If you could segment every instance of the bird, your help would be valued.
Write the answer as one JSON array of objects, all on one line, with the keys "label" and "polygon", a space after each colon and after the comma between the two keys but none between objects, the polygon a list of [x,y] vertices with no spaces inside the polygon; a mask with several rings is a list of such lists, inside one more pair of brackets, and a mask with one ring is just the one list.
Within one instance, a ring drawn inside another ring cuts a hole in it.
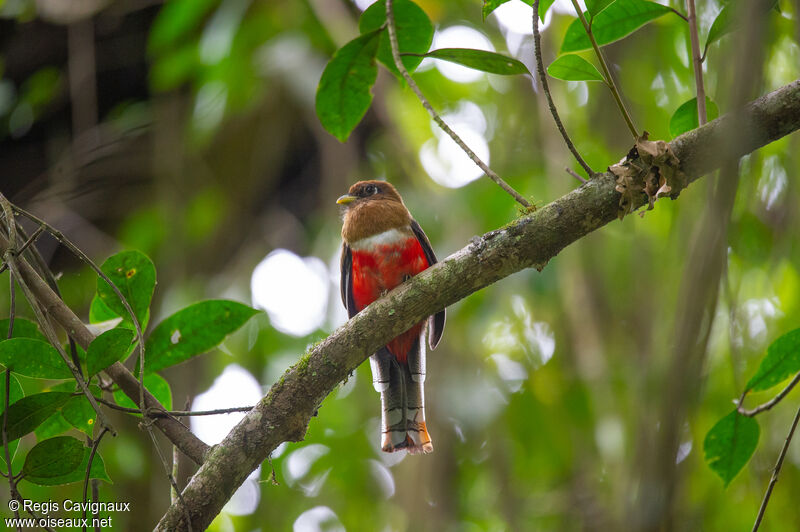
[{"label": "bird", "polygon": [[[437,260],[427,236],[406,207],[396,188],[388,182],[375,180],[358,181],[350,187],[348,193],[339,197],[336,203],[343,207],[341,266],[341,298],[350,318],[387,292],[436,263]],[[375,391],[380,393],[382,406],[381,427],[381,448],[385,453],[406,450],[411,454],[429,453],[433,451],[433,445],[426,425],[424,405],[424,389],[426,358],[425,337],[432,350],[439,344],[447,317],[444,309],[415,325],[389,342],[369,357]]]}]

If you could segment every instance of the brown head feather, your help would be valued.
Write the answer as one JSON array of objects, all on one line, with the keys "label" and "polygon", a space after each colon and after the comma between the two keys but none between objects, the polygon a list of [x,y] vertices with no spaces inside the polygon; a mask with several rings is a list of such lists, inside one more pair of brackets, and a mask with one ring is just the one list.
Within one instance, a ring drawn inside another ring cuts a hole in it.
[{"label": "brown head feather", "polygon": [[362,239],[391,229],[409,227],[412,218],[395,187],[387,182],[370,180],[357,182],[349,188],[348,195],[357,198],[346,205],[345,210],[342,237],[348,244]]}]

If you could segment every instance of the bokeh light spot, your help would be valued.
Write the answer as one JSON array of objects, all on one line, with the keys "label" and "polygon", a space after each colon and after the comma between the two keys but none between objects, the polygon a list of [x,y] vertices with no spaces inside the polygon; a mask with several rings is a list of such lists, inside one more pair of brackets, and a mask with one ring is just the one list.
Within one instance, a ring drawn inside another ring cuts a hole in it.
[{"label": "bokeh light spot", "polygon": [[280,331],[295,336],[305,336],[319,328],[325,320],[328,298],[328,275],[324,262],[315,257],[302,258],[285,249],[278,249],[271,253],[257,265],[252,274],[251,283],[252,298],[254,307],[266,310],[273,326]]}]

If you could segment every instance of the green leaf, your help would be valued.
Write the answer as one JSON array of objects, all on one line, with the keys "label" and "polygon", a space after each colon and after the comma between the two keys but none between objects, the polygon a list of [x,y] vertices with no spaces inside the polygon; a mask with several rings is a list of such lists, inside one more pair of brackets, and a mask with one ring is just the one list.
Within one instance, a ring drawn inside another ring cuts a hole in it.
[{"label": "green leaf", "polygon": [[[593,18],[592,30],[598,45],[602,46],[624,38],[649,22],[671,11],[668,7],[647,0],[617,0]],[[576,19],[569,27],[562,43],[561,53],[581,51],[593,47],[580,20]]]},{"label": "green leaf", "polygon": [[81,463],[84,453],[84,445],[76,439],[68,436],[61,436],[49,439],[40,442],[31,449],[26,456],[22,471],[25,476],[36,478],[52,478],[66,475],[77,470]]},{"label": "green leaf", "polygon": [[[430,20],[425,12],[411,0],[394,0],[392,5],[394,14],[399,53],[422,54],[427,52],[431,46],[434,30]],[[385,0],[379,0],[366,9],[359,19],[359,31],[363,34],[381,30],[386,23],[386,5]],[[380,40],[376,57],[386,68],[400,78],[400,74],[394,64],[388,32],[385,28],[380,34]],[[421,57],[414,55],[410,55],[401,58],[402,63],[409,72],[413,72],[421,61]]]},{"label": "green leaf", "polygon": [[[126,299],[133,310],[142,328],[146,326],[148,312],[156,281],[156,272],[152,261],[145,255],[138,251],[123,251],[110,257],[102,264],[101,269],[112,281]],[[97,294],[110,310],[120,316],[126,321],[132,321],[122,302],[110,286],[103,279],[97,278]]]},{"label": "green leaf", "polygon": [[595,17],[596,16],[616,0],[586,0],[585,3],[587,10],[591,17]]},{"label": "green leaf", "polygon": [[497,53],[476,49],[446,48],[431,51],[425,54],[424,57],[430,57],[460,64],[467,67],[486,72],[503,75],[530,74],[526,66],[518,60]]},{"label": "green leaf", "polygon": [[196,42],[188,42],[165,51],[151,65],[149,75],[151,87],[156,91],[165,91],[174,90],[190,80],[195,73],[202,67]]},{"label": "green leaf", "polygon": [[[144,377],[145,388],[169,411],[172,407],[172,396],[171,389],[167,381],[158,374],[152,373]],[[122,390],[118,390],[113,393],[115,402],[120,406],[130,408],[138,408],[136,404]],[[133,414],[138,416],[140,414]]]},{"label": "green leaf", "polygon": [[13,441],[31,432],[60,408],[65,403],[69,400],[72,394],[65,392],[45,392],[21,398],[9,407],[8,411],[2,415],[8,417],[7,422],[0,418],[0,423],[7,423],[8,440]]},{"label": "green leaf", "polygon": [[155,20],[149,33],[148,52],[153,53],[159,53],[173,47],[191,32],[199,27],[207,15],[217,4],[219,0],[174,0],[164,4]]},{"label": "green leaf", "polygon": [[[74,424],[66,420],[63,414],[74,401],[82,400],[85,405],[91,407],[83,395],[77,397],[75,393],[80,391],[75,381],[71,380],[54,385],[47,391],[60,392],[66,392],[70,393],[71,397],[61,409],[61,412],[57,412],[52,415],[34,430],[38,440],[43,440],[62,433],[72,428]],[[90,384],[89,387],[90,391],[95,398],[102,397],[102,391],[99,386]],[[77,413],[77,409],[74,405],[70,407],[70,416],[75,420],[79,419]],[[93,408],[91,414],[86,414],[94,416]],[[78,429],[82,428],[75,425]]]},{"label": "green leaf", "polygon": [[246,323],[258,311],[250,307],[237,302],[224,300],[209,300],[190,305],[162,321],[151,333],[146,343],[145,372],[150,373],[171,366],[208,351],[218,345],[230,334]]},{"label": "green leaf", "polygon": [[[671,117],[669,125],[669,130],[672,137],[676,137],[688,131],[695,129],[699,126],[699,122],[697,108],[697,98],[692,98],[680,106]],[[710,98],[706,97],[706,113],[708,121],[716,119],[719,114],[717,106]]]},{"label": "green leaf", "polygon": [[762,361],[756,372],[746,385],[746,391],[761,391],[766,390],[788,378],[789,376],[800,372],[800,329],[795,329],[779,337],[768,347],[766,356]]},{"label": "green leaf", "polygon": [[111,329],[96,337],[89,346],[87,353],[87,371],[89,377],[93,376],[123,358],[129,350],[134,337],[134,331],[127,329]]},{"label": "green leaf", "polygon": [[377,68],[375,61],[379,40],[379,32],[375,31],[361,36],[351,41],[336,52],[322,74],[316,94],[316,113],[323,127],[341,142],[345,142],[352,131],[362,118],[371,104],[372,98],[371,88],[375,82],[377,75]]},{"label": "green leaf", "polygon": [[[71,472],[61,476],[51,477],[33,477],[27,476],[23,479],[35,484],[45,486],[53,486],[67,484],[75,482],[83,482],[88,464],[91,449],[87,447],[83,447],[83,453],[82,460],[78,467]],[[93,458],[90,474],[90,478],[102,480],[111,483],[111,480],[107,474],[104,462],[99,452],[96,452]]]},{"label": "green leaf", "polygon": [[[37,324],[24,318],[16,317],[14,324],[12,338],[28,338],[46,341],[46,337],[39,331]],[[1,337],[6,339],[10,320],[8,318],[0,320],[0,337]]]},{"label": "green leaf", "polygon": [[758,423],[754,418],[743,416],[735,410],[717,422],[707,434],[704,443],[705,459],[709,466],[723,481],[726,487],[750,459],[757,445],[760,431]]},{"label": "green leaf", "polygon": [[504,4],[510,0],[484,0],[482,8],[482,17],[485,22],[486,17],[491,13],[500,6]]},{"label": "green leaf", "polygon": [[605,81],[600,72],[590,63],[579,56],[571,54],[559,56],[547,69],[548,74],[553,77],[558,79],[570,81]]},{"label": "green leaf", "polygon": [[37,440],[43,440],[63,433],[72,428],[72,425],[66,421],[60,412],[56,412],[39,425],[35,430]]},{"label": "green leaf", "polygon": [[120,316],[110,309],[96,293],[91,302],[89,314],[89,321],[91,324],[100,323],[119,318]]},{"label": "green leaf", "polygon": [[[704,53],[712,43],[716,42],[723,36],[738,29],[744,25],[745,3],[741,0],[733,0],[728,3],[720,12],[712,24],[704,48]],[[777,6],[777,0],[755,0],[758,5],[757,14],[761,15],[766,13]]]},{"label": "green leaf", "polygon": [[[505,4],[508,0],[484,0],[483,5],[482,14],[484,21],[488,15],[501,5]],[[540,20],[544,20],[546,13],[555,1],[556,0],[540,0],[539,5],[539,16]],[[533,7],[533,0],[521,0],[527,4]]]},{"label": "green leaf", "polygon": [[93,429],[96,417],[96,413],[87,399],[83,394],[79,396],[73,396],[61,407],[61,414],[66,421],[72,426],[90,436],[93,434]]},{"label": "green leaf", "polygon": [[47,379],[66,379],[74,377],[57,350],[51,345],[45,341],[28,338],[13,338],[0,342],[0,364],[18,374],[29,377]]}]

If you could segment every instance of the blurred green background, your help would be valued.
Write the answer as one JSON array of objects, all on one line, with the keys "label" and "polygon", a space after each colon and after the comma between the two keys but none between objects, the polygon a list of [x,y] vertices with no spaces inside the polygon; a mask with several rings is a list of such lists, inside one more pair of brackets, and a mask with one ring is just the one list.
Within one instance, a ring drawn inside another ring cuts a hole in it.
[{"label": "blurred green background", "polygon": [[[323,131],[314,113],[314,96],[321,71],[334,51],[357,34],[357,19],[369,1],[147,0],[0,0],[0,188],[7,197],[58,227],[98,263],[120,249],[140,249],[154,260],[158,274],[151,324],[199,298],[226,297],[267,308],[218,350],[164,372],[177,409],[193,398],[206,409],[253,403],[312,344],[343,322],[338,286],[339,215],[334,200],[359,178],[383,178],[395,184],[441,258],[465,246],[471,237],[501,226],[518,215],[515,202],[449,148],[411,91],[382,69],[372,108],[345,145]],[[378,449],[379,402],[366,365],[323,403],[303,442],[283,445],[269,462],[213,523],[211,530],[628,530],[646,506],[643,486],[668,480],[649,476],[650,443],[659,436],[660,415],[673,398],[666,382],[674,363],[673,336],[688,251],[707,201],[705,179],[645,214],[615,222],[567,248],[541,272],[522,271],[450,307],[443,342],[428,358],[428,423],[436,451],[426,456],[384,455]],[[679,530],[741,530],[750,528],[798,402],[798,392],[759,419],[762,438],[752,460],[727,489],[703,461],[702,438],[739,395],[772,339],[800,325],[799,136],[795,133],[744,158],[728,239],[728,252],[707,353],[682,433],[673,482],[672,528]],[[425,63],[414,77],[437,109],[480,148],[484,142],[491,167],[524,195],[543,205],[580,185],[563,170],[574,165],[531,77],[504,78]],[[670,14],[605,50],[638,127],[668,141],[671,113],[695,94],[686,25]],[[120,435],[100,447],[113,483],[101,485],[101,500],[132,502],[133,514],[114,514],[117,530],[150,530],[169,505],[168,484],[151,442],[132,419],[110,412]],[[486,47],[515,56],[533,69],[529,6],[513,0],[482,22],[480,0],[419,0],[437,28],[434,46]],[[554,98],[572,138],[593,169],[603,170],[626,154],[632,140],[603,85],[550,80]],[[783,1],[767,20],[761,94],[800,77],[798,1]],[[57,273],[66,302],[86,321],[96,278],[53,240],[43,237],[39,247]],[[794,442],[766,515],[765,530],[800,530],[800,445]],[[705,87],[722,112],[735,61],[723,51],[737,34],[710,48]],[[545,64],[553,60],[572,16],[568,2],[558,1],[547,15],[542,35]],[[80,485],[44,488],[22,483],[24,497],[41,500],[79,497]],[[698,2],[701,42],[724,1]],[[227,431],[225,418],[193,427],[213,444]],[[0,308],[8,308],[8,283],[0,281]],[[42,382],[27,379],[25,390],[41,390]],[[194,471],[183,463],[179,483]],[[684,1],[662,2],[684,11]]]}]

